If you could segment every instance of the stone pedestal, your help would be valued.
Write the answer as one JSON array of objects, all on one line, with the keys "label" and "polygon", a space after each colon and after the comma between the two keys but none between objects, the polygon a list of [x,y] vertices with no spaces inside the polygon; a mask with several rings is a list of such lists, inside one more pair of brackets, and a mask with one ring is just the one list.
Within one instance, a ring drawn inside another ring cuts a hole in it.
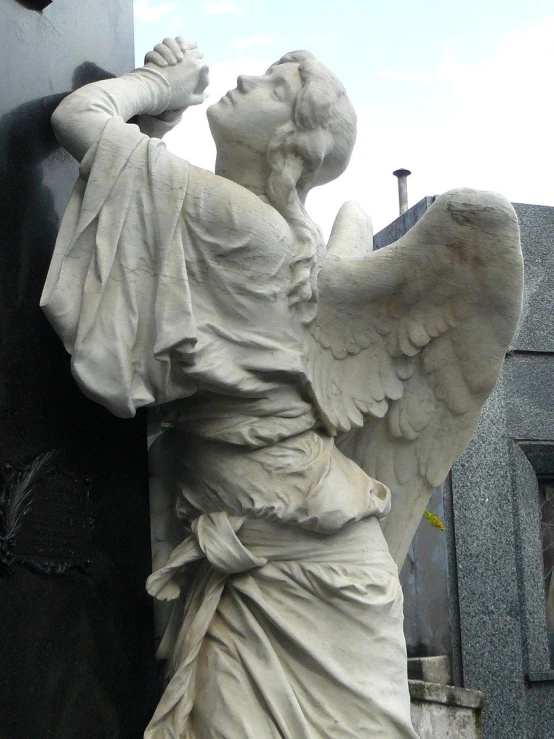
[{"label": "stone pedestal", "polygon": [[413,726],[420,739],[481,739],[482,735],[481,726],[481,713],[484,701],[482,692],[416,680],[410,680],[411,711]]},{"label": "stone pedestal", "polygon": [[408,659],[408,670],[412,719],[414,728],[420,739],[481,739],[483,735],[481,729],[481,714],[484,702],[484,695],[479,691],[465,689],[447,684],[451,674],[450,663],[447,656]]}]

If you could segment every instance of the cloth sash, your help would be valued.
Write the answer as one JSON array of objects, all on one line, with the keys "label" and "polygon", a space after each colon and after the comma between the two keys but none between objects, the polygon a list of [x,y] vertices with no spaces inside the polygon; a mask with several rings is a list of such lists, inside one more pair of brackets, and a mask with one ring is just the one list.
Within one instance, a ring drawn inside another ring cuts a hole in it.
[{"label": "cloth sash", "polygon": [[180,588],[174,578],[186,564],[205,557],[210,566],[204,577],[198,577],[189,595],[186,606],[186,615],[176,639],[172,637],[176,621],[183,613],[182,609],[175,607],[158,654],[171,656],[170,669],[173,674],[151,721],[144,734],[144,739],[177,739],[182,736],[194,702],[196,667],[196,660],[204,638],[217,609],[227,576],[263,566],[267,562],[266,558],[254,556],[242,543],[236,533],[246,521],[245,517],[229,516],[224,512],[203,514],[192,523],[192,534],[173,550],[166,565],[151,575],[147,581],[147,593],[160,600],[174,600],[180,597]]}]

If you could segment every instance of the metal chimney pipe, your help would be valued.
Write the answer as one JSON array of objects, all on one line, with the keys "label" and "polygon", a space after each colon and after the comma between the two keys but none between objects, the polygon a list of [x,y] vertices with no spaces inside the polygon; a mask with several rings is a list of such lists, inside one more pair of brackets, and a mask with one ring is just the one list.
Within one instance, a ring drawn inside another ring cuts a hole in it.
[{"label": "metal chimney pipe", "polygon": [[407,211],[408,207],[407,182],[407,178],[411,173],[411,171],[404,169],[398,169],[393,172],[393,175],[397,177],[398,181],[399,207],[399,211],[400,215]]}]

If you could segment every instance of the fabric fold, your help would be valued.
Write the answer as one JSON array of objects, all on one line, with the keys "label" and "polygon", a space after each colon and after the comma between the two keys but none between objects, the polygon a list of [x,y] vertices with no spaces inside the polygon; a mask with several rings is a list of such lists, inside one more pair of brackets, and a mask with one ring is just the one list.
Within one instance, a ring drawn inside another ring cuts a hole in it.
[{"label": "fabric fold", "polygon": [[192,534],[173,550],[165,566],[156,571],[148,578],[146,587],[149,594],[159,600],[173,600],[180,596],[180,588],[173,580],[174,576],[187,564],[205,556],[214,569],[224,574],[231,574],[262,566],[266,563],[267,559],[253,556],[242,543],[236,534],[245,521],[244,517],[230,516],[224,512],[202,514],[192,522]]},{"label": "fabric fold", "polygon": [[[163,143],[141,134],[136,126],[130,126],[116,116],[108,120],[99,142],[90,148],[81,165],[80,176],[63,219],[51,265],[40,303],[72,356],[72,372],[84,393],[121,417],[132,417],[138,407],[185,397],[195,392],[197,383],[182,377],[175,381],[175,369],[181,364],[190,364],[197,336],[179,220],[188,186],[189,166],[167,152]],[[161,167],[165,171],[162,179],[155,174]]]},{"label": "fabric fold", "polygon": [[182,737],[194,702],[196,667],[196,660],[204,638],[216,612],[227,576],[261,566],[267,563],[266,558],[253,556],[235,534],[245,522],[245,517],[228,516],[225,512],[203,514],[192,523],[192,535],[174,549],[165,566],[151,575],[146,582],[149,594],[161,600],[173,600],[179,597],[180,589],[174,578],[187,563],[206,557],[210,567],[204,569],[204,577],[199,577],[187,601],[184,621],[176,640],[171,658],[174,672],[151,721],[144,735],[145,739],[178,739]]}]

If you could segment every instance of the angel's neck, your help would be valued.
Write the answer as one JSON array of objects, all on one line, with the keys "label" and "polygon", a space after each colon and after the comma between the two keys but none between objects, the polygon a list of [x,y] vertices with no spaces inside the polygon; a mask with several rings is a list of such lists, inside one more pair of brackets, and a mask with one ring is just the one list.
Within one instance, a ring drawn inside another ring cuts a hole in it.
[{"label": "angel's neck", "polygon": [[215,165],[215,173],[240,185],[252,192],[266,202],[268,201],[265,191],[265,185],[269,170],[267,159],[246,146],[238,142],[230,142],[229,146],[226,146],[224,150],[218,150]]}]

